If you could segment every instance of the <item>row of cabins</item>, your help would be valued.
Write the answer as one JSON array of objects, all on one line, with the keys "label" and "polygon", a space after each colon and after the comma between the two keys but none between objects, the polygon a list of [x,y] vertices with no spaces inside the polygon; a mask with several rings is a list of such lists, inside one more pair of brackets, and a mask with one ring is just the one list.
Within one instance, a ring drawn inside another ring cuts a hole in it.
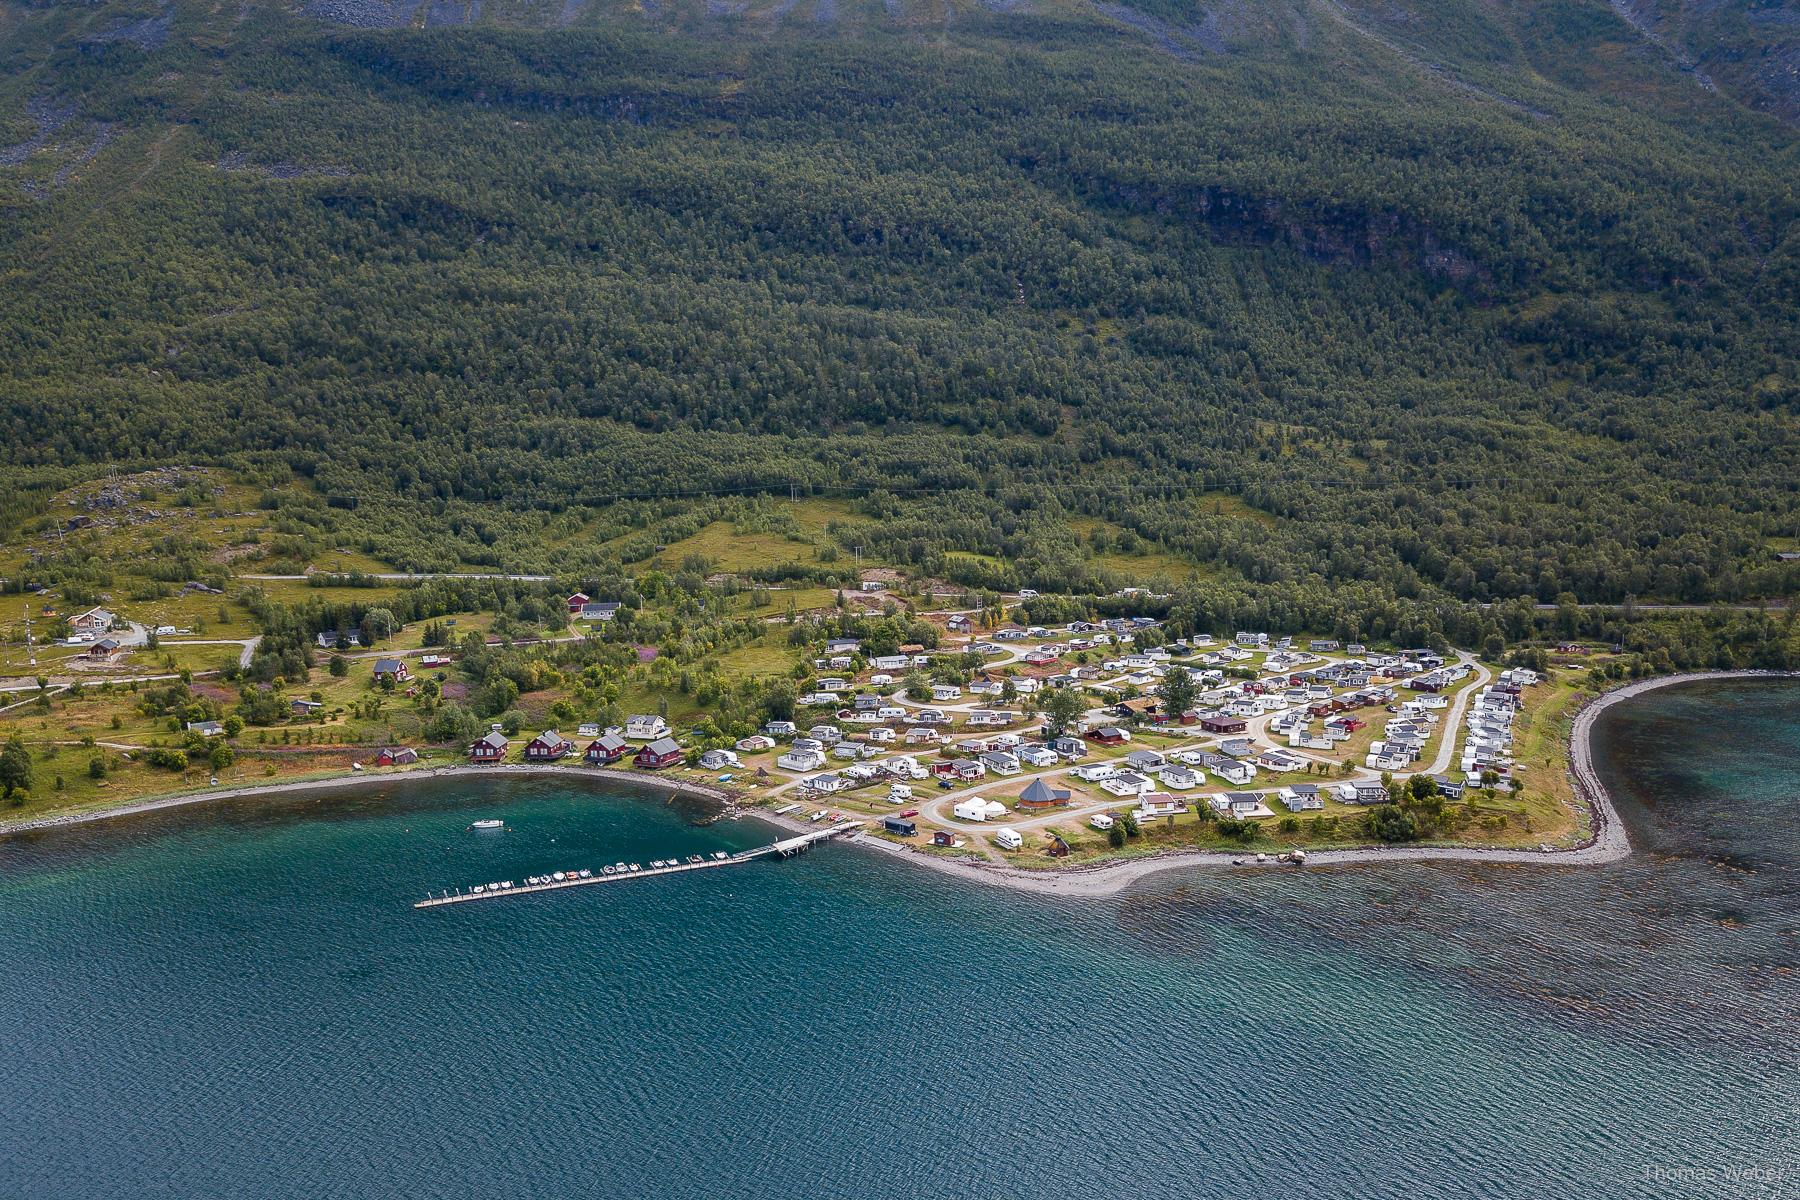
[{"label": "row of cabins", "polygon": [[[526,744],[523,755],[526,761],[536,763],[552,763],[578,755],[589,765],[611,765],[632,753],[633,747],[617,732],[609,731],[591,740],[585,748],[554,730],[546,730]],[[646,769],[658,769],[680,763],[685,755],[682,746],[672,738],[664,736],[638,747],[632,757],[635,766]],[[473,764],[491,764],[503,761],[508,753],[509,741],[496,724],[470,747],[469,758]]]},{"label": "row of cabins", "polygon": [[1495,682],[1484,688],[1472,698],[1465,715],[1466,730],[1460,766],[1465,776],[1474,779],[1491,770],[1503,778],[1511,774],[1514,725],[1523,691],[1537,681],[1536,673],[1524,668],[1516,668],[1503,673]]}]

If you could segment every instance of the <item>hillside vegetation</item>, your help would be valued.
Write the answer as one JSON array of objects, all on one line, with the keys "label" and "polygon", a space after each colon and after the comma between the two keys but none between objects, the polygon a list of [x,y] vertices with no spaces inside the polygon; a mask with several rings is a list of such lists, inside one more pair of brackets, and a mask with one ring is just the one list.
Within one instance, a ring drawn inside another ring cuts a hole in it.
[{"label": "hillside vegetation", "polygon": [[284,513],[284,535],[409,568],[602,569],[735,518],[710,496],[813,494],[847,504],[857,554],[986,587],[1102,588],[1108,567],[1143,560],[1252,596],[1706,602],[1792,595],[1800,570],[1772,555],[1798,535],[1800,260],[1795,137],[1779,80],[1792,31],[1752,9],[1724,13],[1706,63],[1687,51],[1705,14],[1643,16],[1586,0],[1395,7],[1322,0],[1256,5],[1013,3],[390,3],[320,0],[309,9],[185,0],[42,6],[5,2],[0,16],[0,535],[38,534],[53,494],[113,470],[202,461],[310,499]]}]

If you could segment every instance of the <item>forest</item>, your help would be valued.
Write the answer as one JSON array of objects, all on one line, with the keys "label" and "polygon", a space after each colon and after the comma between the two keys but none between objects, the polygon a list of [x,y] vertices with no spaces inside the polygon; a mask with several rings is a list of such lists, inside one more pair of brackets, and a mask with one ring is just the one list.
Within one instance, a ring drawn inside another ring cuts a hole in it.
[{"label": "forest", "polygon": [[1218,614],[1305,608],[1315,630],[1350,612],[1479,613],[1498,603],[1743,602],[1794,595],[1800,435],[1800,234],[1794,128],[1658,62],[1601,3],[1540,3],[1490,51],[1476,9],[1453,4],[1405,45],[1337,6],[1282,7],[1267,36],[1184,3],[948,8],[931,24],[855,7],[811,25],[672,6],[658,19],[590,6],[563,28],[502,8],[468,27],[355,28],[255,2],[227,12],[191,2],[42,7],[6,1],[0,40],[0,539],[31,529],[56,490],[115,471],[199,461],[314,498],[282,512],[295,534],[353,541],[401,569],[503,568],[623,576],[620,547],[543,545],[544,530],[570,522],[620,534],[717,516],[762,497],[833,496],[854,506],[868,552],[972,587],[1102,594],[1117,583],[1080,553],[1077,523],[1095,521],[1193,565],[1183,595]]}]

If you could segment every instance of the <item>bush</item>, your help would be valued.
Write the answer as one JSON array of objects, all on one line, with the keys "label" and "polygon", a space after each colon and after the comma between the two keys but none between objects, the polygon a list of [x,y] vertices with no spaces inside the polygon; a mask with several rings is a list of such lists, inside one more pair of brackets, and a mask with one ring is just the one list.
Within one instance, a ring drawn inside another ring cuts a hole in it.
[{"label": "bush", "polygon": [[1371,809],[1368,819],[1371,835],[1382,842],[1395,843],[1415,840],[1420,836],[1417,822],[1411,813],[1395,805],[1383,804]]},{"label": "bush", "polygon": [[183,751],[158,747],[147,751],[146,762],[152,766],[176,772],[184,771],[188,764],[187,754]]}]

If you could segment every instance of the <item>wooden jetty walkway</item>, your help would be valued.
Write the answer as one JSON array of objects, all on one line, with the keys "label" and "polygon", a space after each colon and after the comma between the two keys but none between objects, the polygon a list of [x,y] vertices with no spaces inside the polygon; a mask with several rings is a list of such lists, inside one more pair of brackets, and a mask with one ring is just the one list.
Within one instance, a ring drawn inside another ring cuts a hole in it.
[{"label": "wooden jetty walkway", "polygon": [[416,910],[497,898],[541,893],[577,887],[705,870],[743,864],[770,857],[791,857],[833,837],[846,836],[862,828],[863,821],[846,821],[740,852],[701,857],[696,861],[669,860],[665,865],[642,867],[638,864],[616,864],[609,874],[607,868],[590,871],[586,877],[572,871],[559,881],[548,875],[535,877],[541,881],[513,884],[509,881],[479,885],[478,889],[448,891],[413,904]]}]

